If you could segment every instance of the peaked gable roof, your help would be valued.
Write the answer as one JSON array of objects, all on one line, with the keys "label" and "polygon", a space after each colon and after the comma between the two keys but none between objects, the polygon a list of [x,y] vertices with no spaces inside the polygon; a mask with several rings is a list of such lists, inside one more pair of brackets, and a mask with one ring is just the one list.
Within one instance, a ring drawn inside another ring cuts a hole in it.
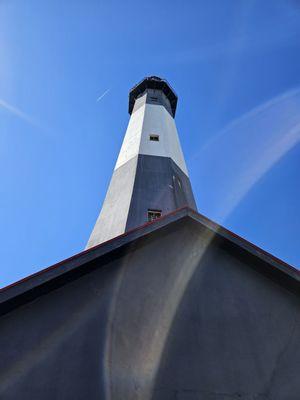
[{"label": "peaked gable roof", "polygon": [[228,249],[233,249],[237,255],[250,257],[254,262],[255,268],[260,272],[290,290],[300,294],[300,272],[295,268],[221,226],[202,215],[187,207],[183,207],[152,222],[143,225],[101,244],[86,250],[5,287],[0,290],[0,314],[3,314],[39,296],[57,288],[99,267],[99,263],[95,264],[95,260],[102,261],[101,265],[105,264],[113,259],[124,255],[129,250],[133,248],[136,241],[151,234],[159,235],[162,230],[167,227],[171,229],[174,223],[183,224],[187,222],[192,224],[200,229],[210,231],[210,240],[225,244]]}]

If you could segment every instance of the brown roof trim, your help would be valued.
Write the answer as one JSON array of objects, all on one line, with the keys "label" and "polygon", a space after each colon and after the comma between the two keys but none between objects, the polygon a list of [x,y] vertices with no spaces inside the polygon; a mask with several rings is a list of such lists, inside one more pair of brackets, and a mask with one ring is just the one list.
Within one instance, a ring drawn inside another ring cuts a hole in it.
[{"label": "brown roof trim", "polygon": [[201,214],[189,208],[189,213],[192,215],[203,224],[205,222],[208,228],[214,231],[225,238],[232,241],[245,249],[254,255],[261,258],[268,263],[272,264],[276,267],[282,267],[285,273],[289,273],[293,275],[300,281],[300,271],[295,267],[289,264],[275,256],[249,241],[242,237],[225,228]]}]

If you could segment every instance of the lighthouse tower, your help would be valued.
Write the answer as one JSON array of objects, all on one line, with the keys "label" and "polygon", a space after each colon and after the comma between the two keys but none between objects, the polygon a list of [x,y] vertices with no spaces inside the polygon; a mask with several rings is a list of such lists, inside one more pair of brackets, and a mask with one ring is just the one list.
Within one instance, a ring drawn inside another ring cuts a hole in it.
[{"label": "lighthouse tower", "polygon": [[144,79],[131,89],[129,96],[129,108],[130,120],[101,211],[91,235],[86,248],[92,247],[106,241],[184,206],[197,210],[189,178],[174,119],[177,105],[177,96],[167,81],[155,76],[151,76]]}]

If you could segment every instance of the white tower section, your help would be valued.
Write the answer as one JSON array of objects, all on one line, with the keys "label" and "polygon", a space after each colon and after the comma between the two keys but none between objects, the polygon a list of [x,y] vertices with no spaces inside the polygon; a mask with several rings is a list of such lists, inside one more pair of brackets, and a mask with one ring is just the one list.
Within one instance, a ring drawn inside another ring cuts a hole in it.
[{"label": "white tower section", "polygon": [[[156,156],[167,157],[171,158],[188,177],[188,173],[180,143],[174,119],[163,105],[156,105],[145,103],[131,115],[131,116],[122,146],[116,163],[115,170],[123,165],[138,154]],[[150,140],[151,135],[159,140]],[[144,97],[148,96],[145,93]]]}]

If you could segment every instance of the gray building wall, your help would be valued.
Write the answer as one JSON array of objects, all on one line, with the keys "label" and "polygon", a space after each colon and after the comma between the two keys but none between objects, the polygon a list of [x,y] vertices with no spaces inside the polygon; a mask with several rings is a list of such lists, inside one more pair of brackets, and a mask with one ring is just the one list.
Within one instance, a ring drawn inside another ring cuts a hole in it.
[{"label": "gray building wall", "polygon": [[156,209],[161,210],[163,215],[182,207],[187,206],[195,210],[197,209],[189,178],[185,174],[170,157],[166,157],[143,155],[140,154],[130,160],[114,171],[102,208],[87,245],[87,249],[122,234],[125,232],[142,225],[148,221],[148,209]]},{"label": "gray building wall", "polygon": [[299,321],[300,301],[298,296],[263,273],[265,267],[257,263],[256,259],[222,241],[215,239],[200,224],[196,225],[186,221],[178,221],[133,242],[123,252],[100,258],[92,264],[85,265],[84,275],[0,317],[0,400],[22,399],[67,400],[95,399],[204,400],[252,399],[299,400],[300,396],[300,326]]},{"label": "gray building wall", "polygon": [[196,210],[197,208],[189,179],[171,158],[145,155],[139,155],[137,165],[135,178],[126,227],[126,231],[142,225],[148,221],[147,216],[148,209],[157,209],[162,211],[163,216],[179,208],[186,206]]}]

